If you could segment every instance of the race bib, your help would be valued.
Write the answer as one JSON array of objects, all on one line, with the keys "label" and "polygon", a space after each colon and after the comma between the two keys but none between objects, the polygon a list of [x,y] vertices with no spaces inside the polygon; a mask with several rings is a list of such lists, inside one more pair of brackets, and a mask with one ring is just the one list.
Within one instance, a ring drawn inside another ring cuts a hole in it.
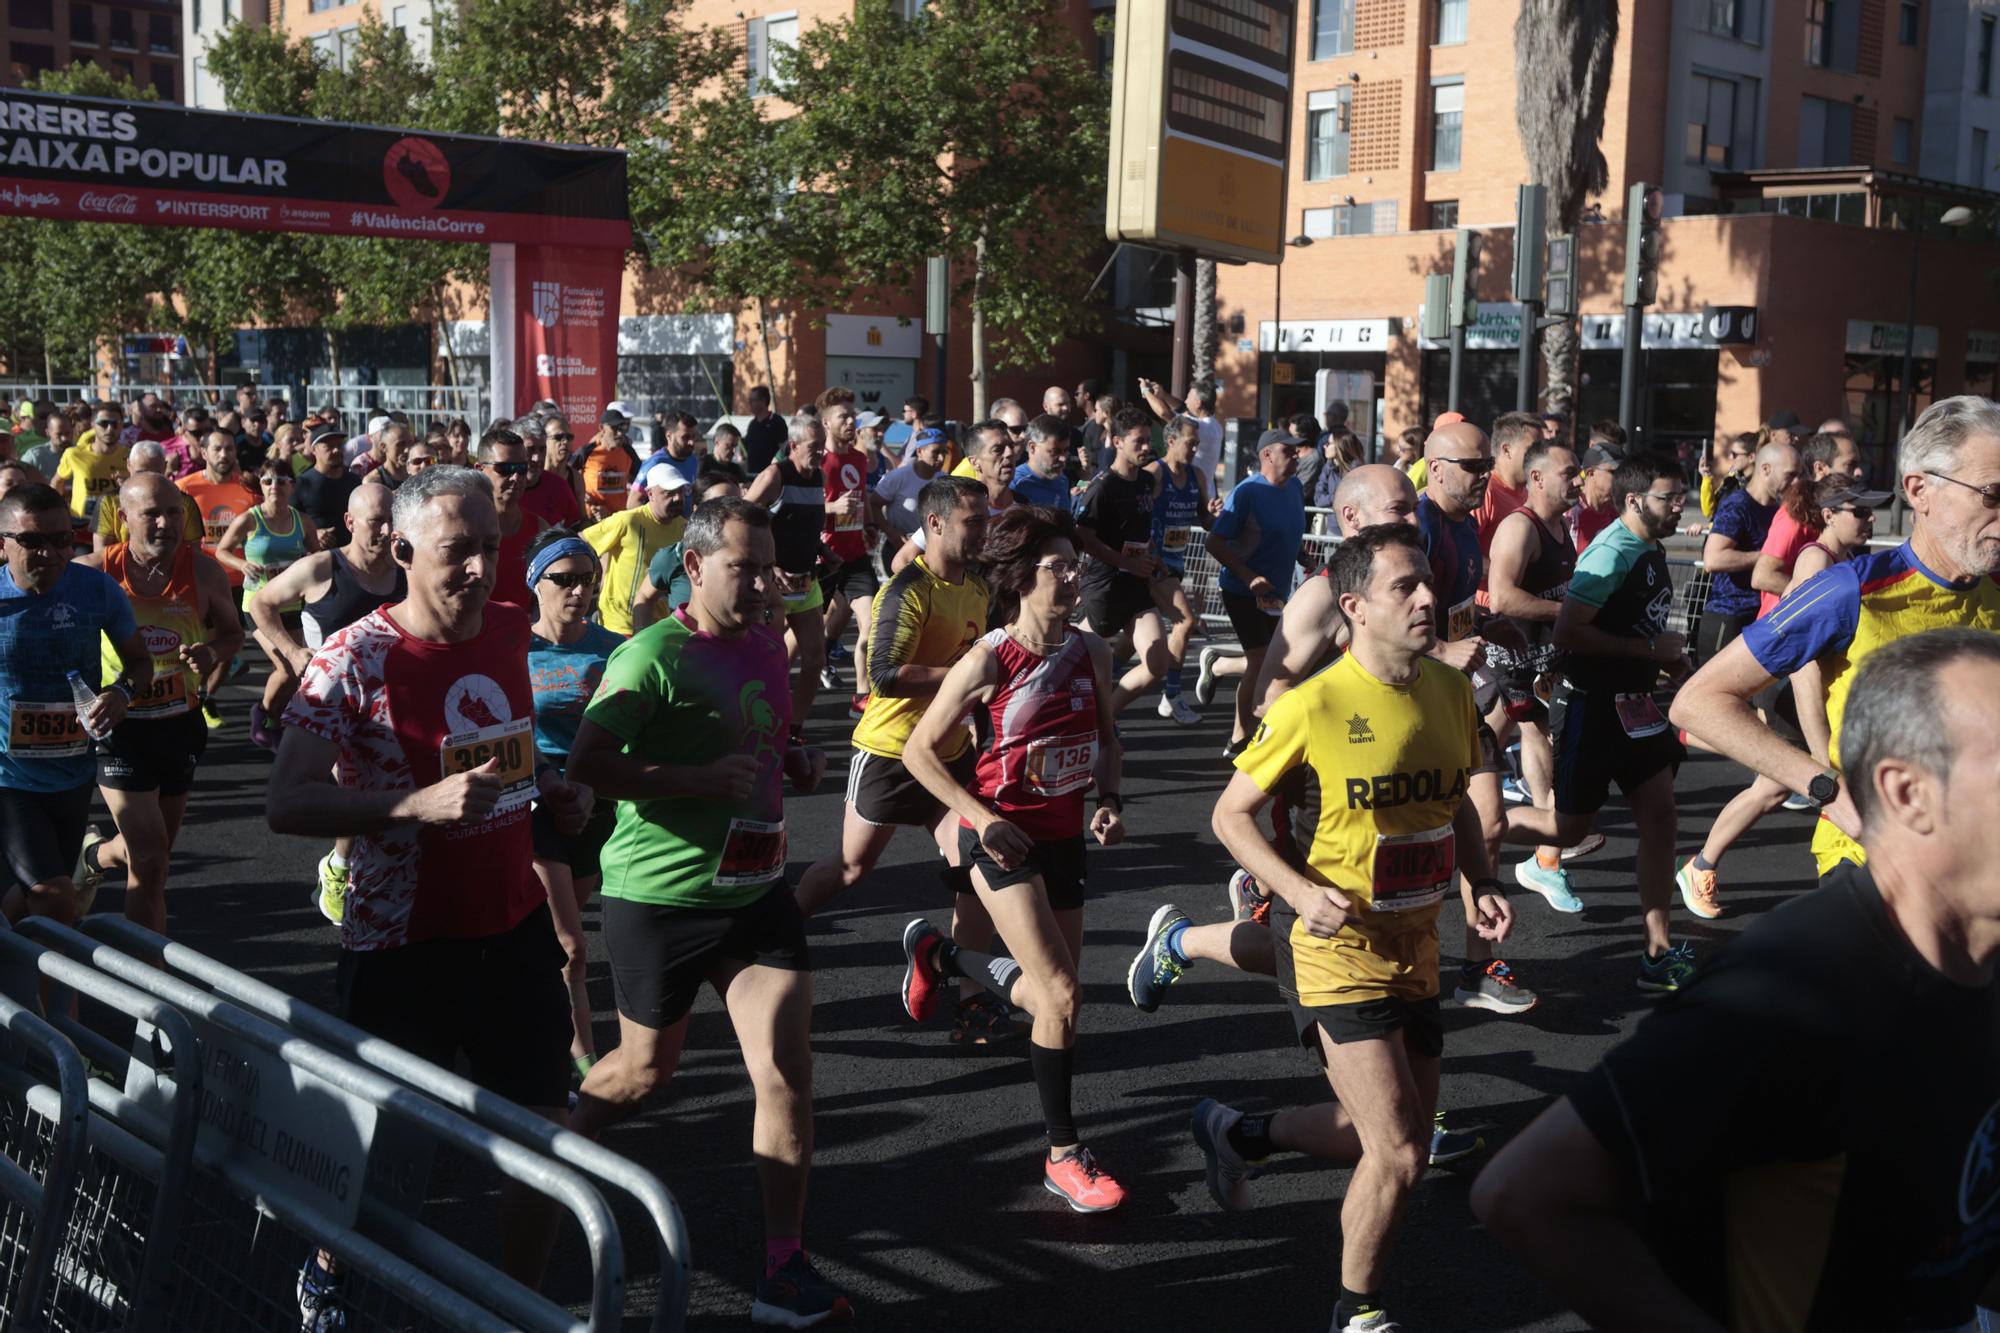
[{"label": "race bib", "polygon": [[1454,642],[1472,636],[1476,627],[1476,598],[1468,598],[1460,603],[1451,607],[1447,614],[1446,633],[1445,637],[1448,642]]},{"label": "race bib", "polygon": [[1190,528],[1186,526],[1164,528],[1162,538],[1162,550],[1171,553],[1179,553],[1185,551],[1189,540]]},{"label": "race bib", "polygon": [[89,739],[74,705],[69,703],[40,703],[14,701],[11,706],[11,716],[6,735],[6,750],[21,758],[48,759],[80,757],[89,753]]},{"label": "race bib", "polygon": [[1377,911],[1402,912],[1432,906],[1440,902],[1453,883],[1455,870],[1455,832],[1451,825],[1415,833],[1377,836],[1372,873],[1372,906]]},{"label": "race bib", "polygon": [[233,520],[233,516],[220,519],[205,519],[203,525],[204,542],[211,548],[217,546]]},{"label": "race bib", "polygon": [[94,528],[98,520],[101,497],[94,495],[86,496],[83,516],[87,527]]},{"label": "race bib", "polygon": [[1258,596],[1256,600],[1258,609],[1265,614],[1273,617],[1282,615],[1284,600],[1275,596]]},{"label": "race bib", "polygon": [[532,736],[532,718],[521,718],[447,736],[440,747],[440,774],[445,777],[466,773],[497,758],[503,787],[493,813],[498,814],[517,809],[531,801],[536,792],[535,751]]},{"label": "race bib", "polygon": [[1642,739],[1665,732],[1669,724],[1651,693],[1621,693],[1614,696],[1614,705],[1621,725],[1629,738]]},{"label": "race bib", "polygon": [[1128,541],[1122,544],[1121,550],[1123,555],[1129,558],[1144,558],[1151,554],[1151,545],[1149,541]]},{"label": "race bib", "polygon": [[1082,790],[1089,785],[1093,777],[1097,738],[1090,736],[1034,740],[1029,744],[1025,780],[1029,790],[1041,796],[1056,797]]},{"label": "race bib", "polygon": [[145,690],[135,695],[127,710],[127,717],[148,720],[176,716],[186,713],[191,706],[186,672],[177,666],[162,672],[156,660],[156,675]]},{"label": "race bib", "polygon": [[717,871],[712,882],[719,887],[747,886],[770,882],[782,874],[787,857],[788,847],[783,821],[767,822],[735,817],[730,823]]}]

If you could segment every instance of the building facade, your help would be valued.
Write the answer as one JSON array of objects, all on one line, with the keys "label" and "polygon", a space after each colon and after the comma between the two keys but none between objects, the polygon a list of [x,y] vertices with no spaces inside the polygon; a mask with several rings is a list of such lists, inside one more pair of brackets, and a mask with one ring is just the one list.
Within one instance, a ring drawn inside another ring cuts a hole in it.
[{"label": "building facade", "polygon": [[0,71],[0,81],[17,88],[43,72],[90,61],[128,78],[141,90],[152,90],[162,101],[181,102],[184,84],[182,74],[183,30],[179,0],[7,0],[7,64]]}]

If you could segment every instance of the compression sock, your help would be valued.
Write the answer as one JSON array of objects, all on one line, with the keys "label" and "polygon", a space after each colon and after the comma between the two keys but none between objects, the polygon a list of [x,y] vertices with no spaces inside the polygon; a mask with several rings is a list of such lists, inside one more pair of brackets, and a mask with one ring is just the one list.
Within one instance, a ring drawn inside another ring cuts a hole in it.
[{"label": "compression sock", "polygon": [[767,1238],[766,1278],[774,1276],[792,1256],[802,1251],[802,1238],[794,1237]]},{"label": "compression sock", "polygon": [[1704,857],[1698,854],[1690,860],[1689,865],[1697,871],[1713,871],[1716,867]]},{"label": "compression sock", "polygon": [[1379,1295],[1352,1292],[1343,1285],[1336,1305],[1333,1322],[1333,1330],[1337,1333],[1353,1319],[1381,1309]]},{"label": "compression sock", "polygon": [[1545,848],[1537,851],[1536,856],[1536,862],[1539,868],[1546,870],[1555,870],[1560,868],[1561,861],[1559,849]]},{"label": "compression sock", "polygon": [[1278,1150],[1269,1135],[1274,1116],[1270,1114],[1245,1114],[1224,1135],[1232,1148],[1247,1162],[1262,1162]]},{"label": "compression sock", "polygon": [[1189,966],[1193,962],[1182,951],[1180,947],[1181,938],[1192,925],[1191,921],[1184,919],[1169,927],[1165,939],[1167,948],[1172,958],[1183,966]]},{"label": "compression sock", "polygon": [[1166,671],[1164,679],[1163,692],[1167,698],[1172,699],[1180,697],[1182,690],[1182,669],[1178,665]]},{"label": "compression sock", "polygon": [[103,873],[104,869],[99,860],[99,852],[103,844],[100,842],[86,845],[81,856],[88,870],[97,873]]},{"label": "compression sock", "polygon": [[936,957],[940,976],[947,978],[959,977],[970,979],[1002,1001],[1011,1005],[1013,990],[1022,973],[1019,964],[1010,957],[982,953],[962,948],[948,941],[941,944]]},{"label": "compression sock", "polygon": [[1030,1042],[1029,1051],[1031,1068],[1044,1114],[1050,1146],[1058,1151],[1075,1147],[1079,1142],[1071,1108],[1071,1084],[1073,1065],[1073,1050],[1050,1048]]}]

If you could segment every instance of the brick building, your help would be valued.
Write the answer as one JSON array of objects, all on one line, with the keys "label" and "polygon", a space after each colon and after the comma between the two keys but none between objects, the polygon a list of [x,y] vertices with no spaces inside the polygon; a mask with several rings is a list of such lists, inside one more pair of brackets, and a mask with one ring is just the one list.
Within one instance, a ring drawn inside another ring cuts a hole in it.
[{"label": "brick building", "polygon": [[20,86],[40,72],[66,68],[78,62],[92,62],[127,77],[140,89],[153,89],[162,101],[182,101],[181,54],[184,45],[179,0],[6,0],[7,56],[0,78],[8,86]]}]

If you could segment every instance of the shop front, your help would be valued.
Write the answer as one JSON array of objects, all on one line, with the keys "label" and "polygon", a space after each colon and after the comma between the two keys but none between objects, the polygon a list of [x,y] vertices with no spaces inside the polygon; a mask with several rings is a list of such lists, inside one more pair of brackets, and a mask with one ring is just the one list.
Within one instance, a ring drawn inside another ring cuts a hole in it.
[{"label": "shop front", "polygon": [[826,318],[826,384],[853,390],[857,411],[876,411],[893,420],[899,419],[902,402],[916,393],[916,381],[923,340],[922,320],[888,315],[829,314]]},{"label": "shop front", "polygon": [[1373,453],[1382,419],[1381,407],[1388,352],[1400,332],[1400,321],[1395,319],[1261,322],[1259,326],[1259,388],[1260,418],[1269,422],[1303,414],[1316,415],[1320,406],[1316,400],[1322,372],[1332,372],[1350,411],[1350,425]]},{"label": "shop front", "polygon": [[2000,366],[2000,333],[1983,330],[1968,330],[1964,377],[1962,392],[1978,395],[1990,399],[1994,398],[1996,386],[1996,366]]},{"label": "shop front", "polygon": [[1892,476],[1890,450],[1898,434],[1894,419],[1900,402],[1911,421],[1934,400],[1940,333],[1935,325],[1917,325],[1911,349],[1910,402],[1902,402],[1902,373],[1909,326],[1899,321],[1848,320],[1846,324],[1844,372],[1845,416],[1852,425],[1862,453],[1877,478]]}]

